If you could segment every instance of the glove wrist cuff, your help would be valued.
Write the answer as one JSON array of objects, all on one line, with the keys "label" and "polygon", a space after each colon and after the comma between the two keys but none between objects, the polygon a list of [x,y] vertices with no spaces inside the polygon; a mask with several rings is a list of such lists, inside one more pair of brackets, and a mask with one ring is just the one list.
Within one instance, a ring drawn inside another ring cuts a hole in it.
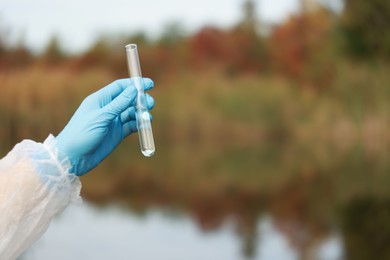
[{"label": "glove wrist cuff", "polygon": [[52,134],[50,134],[43,143],[58,161],[61,166],[66,172],[75,174],[72,171],[72,165],[70,160],[66,153],[60,148],[58,141]]}]

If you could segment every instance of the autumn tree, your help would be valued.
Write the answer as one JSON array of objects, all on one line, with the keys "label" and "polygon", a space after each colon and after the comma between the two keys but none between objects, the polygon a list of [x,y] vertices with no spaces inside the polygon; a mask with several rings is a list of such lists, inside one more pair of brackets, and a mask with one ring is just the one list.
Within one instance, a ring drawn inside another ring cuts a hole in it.
[{"label": "autumn tree", "polygon": [[304,85],[316,88],[321,88],[327,85],[332,77],[332,57],[333,51],[332,38],[333,22],[327,9],[321,7],[314,9],[309,12],[303,12],[293,15],[286,22],[275,27],[270,37],[271,55],[274,69],[297,80]]},{"label": "autumn tree", "polygon": [[258,73],[264,70],[267,63],[265,46],[264,41],[258,33],[259,29],[259,25],[255,10],[255,5],[253,0],[245,0],[243,5],[242,14],[242,20],[235,26],[228,30],[224,30],[212,27],[204,27],[190,39],[191,58],[192,64],[196,67],[207,67],[219,68],[231,75],[244,72]]}]

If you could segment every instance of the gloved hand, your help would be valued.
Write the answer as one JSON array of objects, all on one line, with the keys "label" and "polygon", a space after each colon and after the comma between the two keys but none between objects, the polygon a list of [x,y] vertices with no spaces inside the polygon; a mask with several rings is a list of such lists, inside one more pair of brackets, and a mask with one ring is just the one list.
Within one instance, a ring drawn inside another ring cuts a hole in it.
[{"label": "gloved hand", "polygon": [[[85,174],[95,167],[115,149],[124,138],[137,130],[135,115],[135,103],[137,91],[130,79],[122,79],[114,82],[87,97],[82,103],[66,126],[56,138],[59,148],[69,158],[72,165],[70,172],[80,176]],[[145,91],[150,89],[155,85],[151,79],[144,78]],[[146,94],[148,108],[152,109],[154,105],[154,100],[150,95]]]}]

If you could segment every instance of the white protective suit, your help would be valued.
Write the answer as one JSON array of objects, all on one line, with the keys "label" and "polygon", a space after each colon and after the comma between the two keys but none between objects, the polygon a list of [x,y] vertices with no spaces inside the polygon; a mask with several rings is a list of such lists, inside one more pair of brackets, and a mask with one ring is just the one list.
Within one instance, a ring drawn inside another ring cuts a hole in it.
[{"label": "white protective suit", "polygon": [[64,210],[67,205],[71,202],[81,201],[80,195],[81,184],[78,177],[69,173],[70,163],[66,156],[60,153],[57,147],[56,140],[51,134],[43,143],[39,143],[29,140],[25,140],[15,146],[0,162],[0,260],[11,260],[16,258],[32,245],[47,229],[53,217]]}]

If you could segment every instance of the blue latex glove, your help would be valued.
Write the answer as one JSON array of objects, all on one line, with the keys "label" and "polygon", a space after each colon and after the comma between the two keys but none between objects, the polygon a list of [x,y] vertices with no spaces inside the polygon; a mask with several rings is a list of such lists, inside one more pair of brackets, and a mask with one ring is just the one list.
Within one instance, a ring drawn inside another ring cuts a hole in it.
[{"label": "blue latex glove", "polygon": [[[59,148],[69,158],[72,165],[70,172],[80,176],[85,174],[95,167],[115,149],[123,139],[132,133],[137,131],[135,116],[135,100],[137,91],[130,79],[122,79],[114,82],[87,97],[82,103],[64,129],[57,137]],[[145,91],[150,89],[155,85],[151,79],[144,78]],[[154,99],[146,93],[148,108],[152,109],[154,105]]]}]

